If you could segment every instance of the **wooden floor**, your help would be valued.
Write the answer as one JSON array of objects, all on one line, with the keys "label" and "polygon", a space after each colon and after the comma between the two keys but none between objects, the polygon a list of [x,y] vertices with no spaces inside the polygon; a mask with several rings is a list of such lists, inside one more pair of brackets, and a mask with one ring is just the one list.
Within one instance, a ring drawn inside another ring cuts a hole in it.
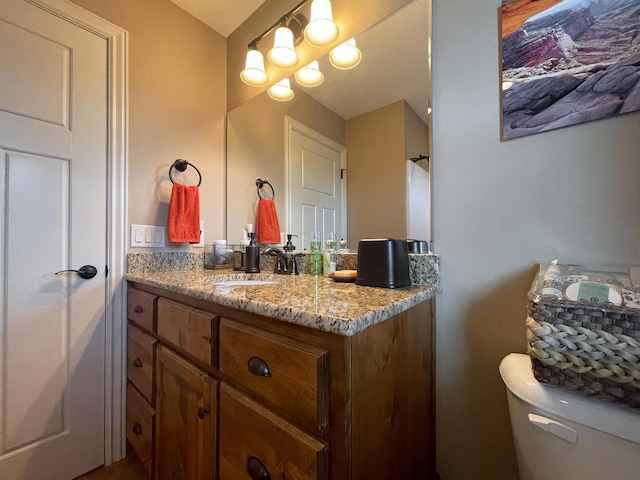
[{"label": "wooden floor", "polygon": [[107,467],[100,467],[74,480],[150,480],[145,470],[135,454],[128,447],[126,458]]}]

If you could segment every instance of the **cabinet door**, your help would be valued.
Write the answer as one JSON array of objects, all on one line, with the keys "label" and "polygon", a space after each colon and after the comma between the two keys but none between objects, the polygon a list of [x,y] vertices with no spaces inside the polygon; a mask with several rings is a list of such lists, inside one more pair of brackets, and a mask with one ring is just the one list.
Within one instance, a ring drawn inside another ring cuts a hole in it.
[{"label": "cabinet door", "polygon": [[212,313],[196,309],[186,305],[162,298],[159,298],[157,306],[157,333],[166,340],[171,343],[178,349],[200,361],[218,368],[218,355],[217,351],[218,339],[217,335],[219,316]]},{"label": "cabinet door", "polygon": [[217,381],[195,366],[161,345],[157,350],[156,379],[156,480],[215,480],[216,462]]},{"label": "cabinet door", "polygon": [[220,480],[250,479],[323,480],[328,480],[328,450],[326,444],[306,433],[223,382],[220,388]]}]

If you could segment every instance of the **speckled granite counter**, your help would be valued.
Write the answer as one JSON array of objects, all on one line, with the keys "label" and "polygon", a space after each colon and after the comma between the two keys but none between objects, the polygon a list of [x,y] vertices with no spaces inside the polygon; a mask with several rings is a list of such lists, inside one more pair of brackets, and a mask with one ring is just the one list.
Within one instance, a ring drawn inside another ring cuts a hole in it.
[{"label": "speckled granite counter", "polygon": [[[267,274],[241,274],[231,271],[217,270],[192,269],[186,270],[133,273],[125,274],[126,280],[158,288],[245,311],[346,336],[351,336],[431,298],[440,292],[440,286],[414,285],[399,289],[390,289],[359,286],[352,283],[337,283],[328,278],[308,275],[290,276]],[[215,285],[215,282],[237,279],[239,275],[244,278],[276,281],[272,284],[243,286]]]}]

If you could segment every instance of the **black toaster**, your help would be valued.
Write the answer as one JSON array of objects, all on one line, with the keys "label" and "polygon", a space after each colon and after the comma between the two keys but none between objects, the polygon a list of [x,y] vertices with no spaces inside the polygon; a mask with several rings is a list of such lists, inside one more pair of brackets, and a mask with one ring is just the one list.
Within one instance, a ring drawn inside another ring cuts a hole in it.
[{"label": "black toaster", "polygon": [[378,239],[361,239],[358,245],[357,270],[356,284],[366,286],[389,288],[399,288],[411,285],[409,274],[409,261],[407,244],[406,240],[400,240],[388,238]]}]

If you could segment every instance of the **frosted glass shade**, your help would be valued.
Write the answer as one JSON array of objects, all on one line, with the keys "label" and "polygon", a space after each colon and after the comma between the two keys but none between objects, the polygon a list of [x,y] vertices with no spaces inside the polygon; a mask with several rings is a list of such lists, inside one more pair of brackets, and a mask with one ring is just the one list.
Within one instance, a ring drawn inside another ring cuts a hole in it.
[{"label": "frosted glass shade", "polygon": [[337,26],[333,21],[332,12],[332,8],[330,0],[313,0],[311,7],[310,20],[305,29],[305,38],[311,45],[318,46],[325,46],[330,44],[338,38],[339,31]]},{"label": "frosted glass shade", "polygon": [[319,68],[319,64],[316,59],[309,64],[296,72],[295,74],[295,78],[298,83],[303,86],[310,87],[318,86],[322,83],[324,79],[324,75],[320,72]]},{"label": "frosted glass shade", "polygon": [[298,62],[298,58],[294,48],[294,41],[293,34],[289,28],[285,27],[279,27],[275,32],[274,44],[272,49],[268,53],[268,58],[270,63],[281,68],[289,68],[295,66]]},{"label": "frosted glass shade", "polygon": [[330,63],[336,68],[344,70],[353,68],[361,62],[362,55],[356,44],[355,39],[353,37],[332,50],[329,55]]},{"label": "frosted glass shade", "polygon": [[290,82],[288,78],[285,78],[280,81],[272,86],[267,90],[269,97],[275,100],[280,101],[286,101],[290,100],[294,97],[294,93],[290,86]]},{"label": "frosted glass shade", "polygon": [[268,78],[265,72],[263,54],[257,50],[248,50],[246,58],[245,69],[240,74],[242,81],[251,86],[260,86],[266,84],[268,80]]}]

